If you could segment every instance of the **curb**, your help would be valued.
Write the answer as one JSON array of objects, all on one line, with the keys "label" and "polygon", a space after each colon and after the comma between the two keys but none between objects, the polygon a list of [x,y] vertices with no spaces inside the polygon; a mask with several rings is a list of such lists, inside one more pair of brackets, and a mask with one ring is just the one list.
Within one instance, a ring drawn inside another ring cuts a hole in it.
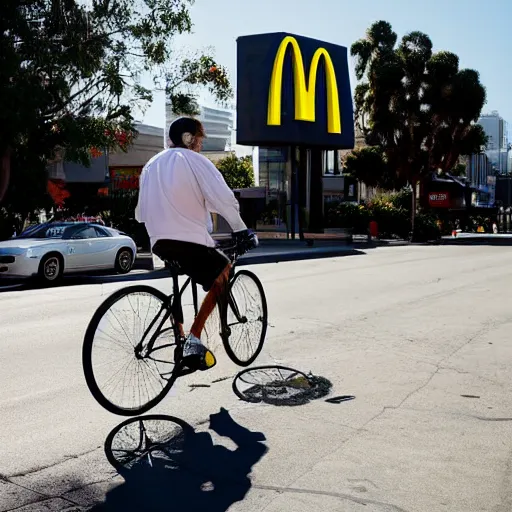
[{"label": "curb", "polygon": [[512,237],[480,237],[476,236],[474,237],[467,237],[448,239],[442,239],[440,243],[443,245],[479,245],[502,246],[512,246]]},{"label": "curb", "polygon": [[268,254],[244,256],[239,259],[236,266],[241,266],[261,264],[277,263],[284,262],[300,261],[327,258],[360,255],[364,253],[351,246],[347,246],[345,249],[335,248],[331,248],[323,250],[319,250],[308,252],[304,251],[300,252],[286,252],[274,254]]},{"label": "curb", "polygon": [[155,270],[153,259],[151,253],[147,253],[138,253],[135,260],[133,268],[135,270],[146,270],[151,271]]},{"label": "curb", "polygon": [[[351,254],[359,254],[354,245],[344,241],[340,241],[339,245],[333,245],[332,241],[318,240],[309,247],[305,241],[295,240],[283,241],[279,240],[266,241],[259,245],[264,248],[266,246],[270,247],[283,246],[283,251],[269,254],[251,254],[241,257],[238,261],[238,265],[260,264],[323,258]],[[150,252],[142,252],[137,255],[133,269],[155,272],[165,269],[163,264],[155,264],[155,259]],[[288,249],[295,249],[300,248],[300,251]]]}]

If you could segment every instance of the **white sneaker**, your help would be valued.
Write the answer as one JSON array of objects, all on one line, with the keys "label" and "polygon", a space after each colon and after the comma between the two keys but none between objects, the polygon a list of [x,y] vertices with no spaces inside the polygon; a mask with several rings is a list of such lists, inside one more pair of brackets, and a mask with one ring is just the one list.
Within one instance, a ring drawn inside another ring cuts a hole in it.
[{"label": "white sneaker", "polygon": [[202,355],[206,347],[202,344],[201,340],[192,334],[189,334],[185,342],[183,350],[183,357],[187,357],[197,355]]},{"label": "white sneaker", "polygon": [[200,339],[190,333],[185,342],[183,349],[183,359],[182,364],[193,370],[199,370],[203,371],[212,368],[217,363],[214,355],[207,347],[203,345]]}]

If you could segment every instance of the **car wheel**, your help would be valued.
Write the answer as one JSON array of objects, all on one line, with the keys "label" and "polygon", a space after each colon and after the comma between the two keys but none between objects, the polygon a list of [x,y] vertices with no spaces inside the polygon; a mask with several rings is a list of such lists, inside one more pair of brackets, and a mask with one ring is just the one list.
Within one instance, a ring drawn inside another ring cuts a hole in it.
[{"label": "car wheel", "polygon": [[132,268],[133,264],[133,252],[128,248],[122,248],[118,253],[116,258],[115,269],[118,273],[122,274],[126,274],[130,272]]},{"label": "car wheel", "polygon": [[49,254],[44,256],[40,263],[38,275],[39,279],[43,282],[47,284],[51,284],[57,282],[61,277],[64,269],[62,259],[59,255],[55,254]]}]

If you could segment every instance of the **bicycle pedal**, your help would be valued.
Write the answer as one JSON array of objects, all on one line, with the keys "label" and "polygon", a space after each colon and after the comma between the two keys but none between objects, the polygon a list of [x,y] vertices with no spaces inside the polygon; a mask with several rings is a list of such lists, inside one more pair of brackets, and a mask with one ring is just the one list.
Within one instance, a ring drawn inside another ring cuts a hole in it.
[{"label": "bicycle pedal", "polygon": [[209,350],[207,350],[204,357],[205,367],[206,365],[206,370],[210,369],[216,365],[216,359],[213,353]]}]

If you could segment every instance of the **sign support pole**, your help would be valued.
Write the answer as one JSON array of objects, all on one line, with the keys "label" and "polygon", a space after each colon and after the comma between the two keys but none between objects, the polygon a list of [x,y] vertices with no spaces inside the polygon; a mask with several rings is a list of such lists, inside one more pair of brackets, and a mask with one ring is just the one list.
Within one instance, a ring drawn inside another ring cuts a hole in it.
[{"label": "sign support pole", "polygon": [[294,240],[297,232],[302,240],[300,216],[299,211],[298,188],[298,178],[297,174],[298,170],[297,153],[297,146],[293,145],[290,147],[291,179],[291,196],[290,200],[291,208],[290,223],[291,239]]}]

